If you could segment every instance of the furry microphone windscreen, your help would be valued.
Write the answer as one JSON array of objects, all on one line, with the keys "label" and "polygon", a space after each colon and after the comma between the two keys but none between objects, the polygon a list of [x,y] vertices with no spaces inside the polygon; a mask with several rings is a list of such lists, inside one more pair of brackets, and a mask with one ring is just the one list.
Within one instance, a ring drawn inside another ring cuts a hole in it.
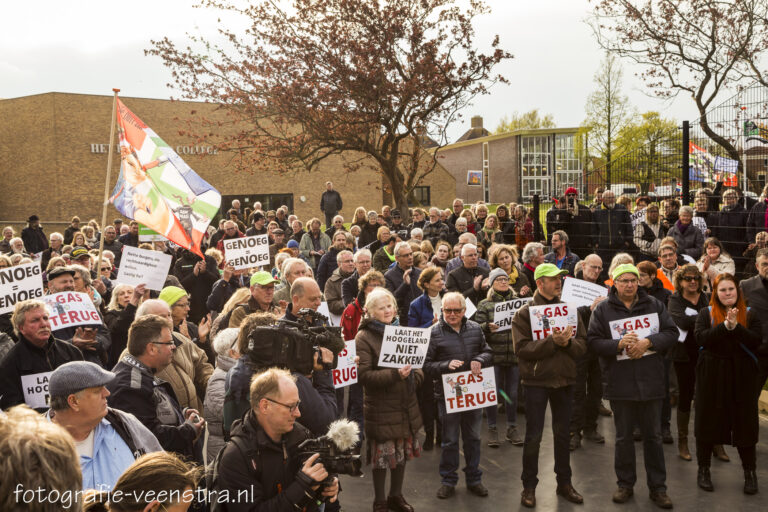
[{"label": "furry microphone windscreen", "polygon": [[330,439],[340,451],[344,452],[352,448],[359,440],[359,427],[357,423],[346,419],[342,419],[335,421],[330,425],[326,437]]}]

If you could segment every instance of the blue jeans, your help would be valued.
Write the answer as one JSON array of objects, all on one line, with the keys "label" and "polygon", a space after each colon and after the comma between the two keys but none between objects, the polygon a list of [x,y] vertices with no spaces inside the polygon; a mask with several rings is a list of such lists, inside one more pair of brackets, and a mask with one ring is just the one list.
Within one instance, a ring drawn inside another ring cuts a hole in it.
[{"label": "blue jeans", "polygon": [[666,491],[666,473],[661,432],[661,423],[662,399],[645,401],[611,400],[616,431],[615,454],[615,470],[619,487],[632,488],[637,480],[636,470],[635,447],[633,435],[634,426],[639,425],[643,438],[644,460],[648,487],[650,491]]},{"label": "blue jeans", "polygon": [[474,485],[481,482],[482,472],[479,468],[481,443],[480,434],[482,419],[482,408],[463,412],[447,414],[444,399],[441,395],[437,400],[439,413],[442,423],[442,449],[439,470],[441,477],[441,484],[454,487],[458,484],[457,471],[459,467],[459,434],[461,434],[466,465],[464,469],[466,485]]},{"label": "blue jeans", "polygon": [[525,489],[535,489],[539,481],[537,477],[540,445],[542,439],[547,403],[550,405],[552,420],[552,430],[554,441],[554,469],[558,486],[570,484],[572,474],[570,466],[570,451],[569,446],[570,436],[569,427],[571,419],[573,396],[573,385],[556,388],[551,388],[524,385],[525,390],[526,414],[526,431],[524,440],[522,482]]},{"label": "blue jeans", "polygon": [[[518,392],[519,374],[519,366],[515,364],[508,366],[494,366],[494,371],[497,388],[497,393],[500,402],[504,400],[507,423],[507,427],[516,427],[517,396]],[[486,408],[488,428],[496,427],[497,419],[497,403]],[[501,396],[499,391],[503,391],[510,398],[511,402],[507,402]]]}]

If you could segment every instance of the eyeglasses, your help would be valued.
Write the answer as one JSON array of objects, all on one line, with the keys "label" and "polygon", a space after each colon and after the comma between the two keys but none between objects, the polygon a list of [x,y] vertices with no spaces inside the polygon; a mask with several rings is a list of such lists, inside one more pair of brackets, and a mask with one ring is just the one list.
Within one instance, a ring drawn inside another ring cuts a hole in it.
[{"label": "eyeglasses", "polygon": [[291,405],[285,404],[267,397],[263,398],[271,402],[282,406],[288,408],[290,413],[294,413],[299,407],[301,403],[301,400],[298,400],[295,404]]},{"label": "eyeglasses", "polygon": [[187,303],[177,303],[172,306],[174,307],[185,308],[189,308],[191,304]]},{"label": "eyeglasses", "polygon": [[150,342],[150,343],[158,345],[175,345],[175,343],[173,342]]},{"label": "eyeglasses", "polygon": [[603,267],[601,266],[593,265],[589,265],[588,264],[589,268],[597,270],[602,271]]},{"label": "eyeglasses", "polygon": [[443,308],[443,313],[446,314],[460,314],[464,312],[464,308],[456,309]]},{"label": "eyeglasses", "polygon": [[683,276],[682,279],[684,281],[690,282],[694,282],[699,280],[699,277],[697,276]]},{"label": "eyeglasses", "polygon": [[623,279],[621,280],[615,280],[615,283],[618,283],[622,285],[630,285],[637,284],[639,280],[635,279]]}]

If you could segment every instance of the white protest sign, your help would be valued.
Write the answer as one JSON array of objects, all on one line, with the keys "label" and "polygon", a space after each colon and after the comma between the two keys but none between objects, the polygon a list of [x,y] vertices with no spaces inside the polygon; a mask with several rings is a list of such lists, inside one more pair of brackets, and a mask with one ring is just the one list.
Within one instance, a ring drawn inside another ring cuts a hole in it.
[{"label": "white protest sign", "polygon": [[476,376],[470,371],[442,374],[442,383],[446,409],[446,413],[457,413],[485,407],[498,404],[494,371],[492,368],[483,368],[480,374]]},{"label": "white protest sign", "polygon": [[564,303],[553,304],[529,307],[530,315],[531,328],[533,340],[538,340],[543,339],[552,334],[555,330],[560,331],[564,330],[569,326],[573,327],[573,338],[575,336],[578,325],[578,320],[577,309],[574,304]]},{"label": "white protest sign", "polygon": [[39,262],[35,262],[21,265],[0,269],[0,314],[11,312],[13,311],[17,302],[32,299],[39,299],[43,297],[43,288],[41,267]]},{"label": "white protest sign", "polygon": [[78,292],[61,292],[54,294],[44,296],[43,300],[46,304],[49,314],[49,318],[51,325],[51,330],[54,331],[75,326],[85,325],[102,324],[102,320],[95,306],[90,298],[87,294]]},{"label": "white protest sign", "polygon": [[116,280],[121,283],[137,286],[144,283],[147,289],[159,291],[163,289],[170,268],[172,256],[161,252],[131,247],[126,245],[123,250],[118,273]]},{"label": "white protest sign", "polygon": [[508,301],[496,303],[492,322],[500,327],[494,332],[499,332],[511,330],[512,321],[514,314],[526,304],[532,300],[532,296],[525,298],[518,298]]},{"label": "white protest sign", "polygon": [[409,365],[416,370],[423,367],[429,344],[431,332],[431,328],[415,328],[386,325],[378,364],[380,367],[401,368]]},{"label": "white protest sign", "polygon": [[[659,319],[657,313],[647,314],[609,322],[609,328],[611,333],[612,339],[619,340],[626,334],[633,331],[639,339],[645,338],[659,332]],[[625,360],[630,359],[625,348],[621,354],[617,355],[617,360]],[[643,357],[653,354],[655,351],[646,351],[643,355]]]},{"label": "white protest sign", "polygon": [[698,217],[694,216],[692,220],[692,224],[700,230],[705,238],[707,237],[707,225],[705,219],[702,217]]},{"label": "white protest sign", "polygon": [[237,270],[246,269],[268,265],[270,263],[268,234],[224,240],[223,243],[227,262]]},{"label": "white protest sign", "polygon": [[336,315],[330,312],[327,302],[323,301],[318,308],[317,312],[327,317],[328,317],[330,325],[338,327],[342,326],[341,325],[341,315]]},{"label": "white protest sign", "polygon": [[345,341],[345,349],[339,353],[337,366],[332,370],[333,382],[336,389],[342,388],[358,382],[357,375],[357,366],[355,362],[356,354],[356,347],[355,340]]},{"label": "white protest sign", "polygon": [[565,277],[561,295],[562,302],[574,303],[577,307],[586,306],[591,306],[594,300],[598,297],[607,297],[608,293],[608,289],[602,285],[570,277]]},{"label": "white protest sign", "polygon": [[464,316],[468,319],[469,319],[474,315],[477,310],[476,306],[475,306],[471,300],[467,299],[465,299],[466,305],[465,314]]},{"label": "white protest sign", "polygon": [[36,409],[49,407],[49,379],[53,372],[44,372],[33,374],[21,376],[21,384],[25,403],[31,408]]},{"label": "white protest sign", "polygon": [[637,225],[646,220],[646,208],[641,209],[630,214],[631,224],[633,230]]},{"label": "white protest sign", "polygon": [[689,331],[681,329],[678,327],[679,334],[678,341],[678,342],[683,343],[684,343],[686,338],[687,338],[688,332]]}]

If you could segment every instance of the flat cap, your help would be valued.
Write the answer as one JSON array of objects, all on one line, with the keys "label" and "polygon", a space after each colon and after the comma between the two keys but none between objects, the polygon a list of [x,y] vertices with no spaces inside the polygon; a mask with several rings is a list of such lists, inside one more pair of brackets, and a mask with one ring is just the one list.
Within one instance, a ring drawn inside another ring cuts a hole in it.
[{"label": "flat cap", "polygon": [[49,393],[51,397],[68,396],[88,388],[99,387],[106,385],[115,378],[115,374],[102,368],[98,365],[94,363],[86,361],[72,361],[59,366],[52,374],[49,380]]}]

